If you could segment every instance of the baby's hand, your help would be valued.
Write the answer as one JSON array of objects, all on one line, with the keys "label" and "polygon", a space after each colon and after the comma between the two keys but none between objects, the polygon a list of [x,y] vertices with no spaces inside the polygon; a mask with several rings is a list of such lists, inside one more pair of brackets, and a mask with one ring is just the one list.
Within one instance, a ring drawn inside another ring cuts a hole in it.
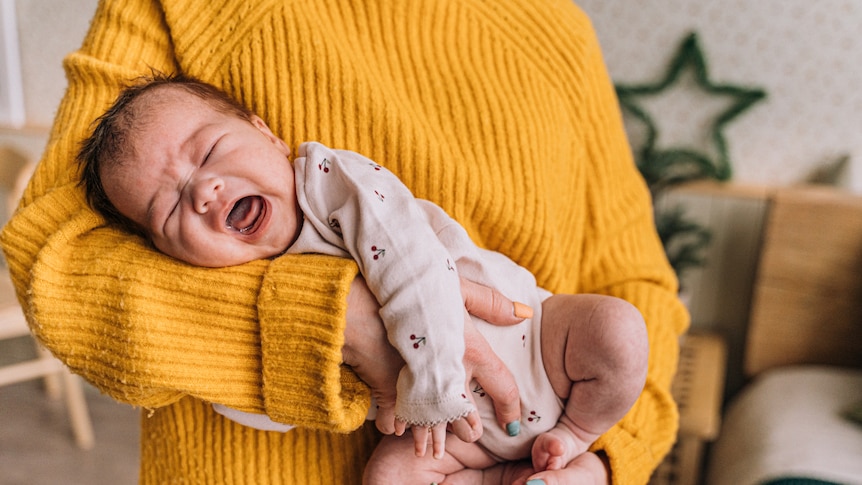
[{"label": "baby's hand", "polygon": [[[465,417],[449,423],[441,423],[432,427],[416,426],[411,426],[414,442],[414,449],[417,457],[424,457],[427,451],[429,437],[432,445],[432,456],[436,459],[442,459],[445,452],[446,431],[451,429],[455,434],[455,429],[459,429],[461,433],[456,433],[459,437],[464,436],[470,438],[463,441],[473,442],[482,435],[482,424],[477,412],[473,411]],[[406,430],[407,425],[402,420],[395,419],[395,434],[401,436]]]},{"label": "baby's hand", "polygon": [[[416,457],[424,457],[426,453],[429,437],[432,444],[432,451],[434,459],[442,459],[445,452],[445,447],[446,423],[441,423],[431,427],[417,426],[411,426],[414,443],[414,449]],[[396,435],[402,435],[406,427],[405,423],[396,419]]]}]

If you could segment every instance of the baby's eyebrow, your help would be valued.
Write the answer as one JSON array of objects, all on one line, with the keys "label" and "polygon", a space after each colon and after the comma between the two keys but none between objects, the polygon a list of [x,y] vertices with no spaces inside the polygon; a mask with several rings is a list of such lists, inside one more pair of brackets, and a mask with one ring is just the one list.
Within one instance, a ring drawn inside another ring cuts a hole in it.
[{"label": "baby's eyebrow", "polygon": [[[165,186],[161,183],[157,183],[146,203],[146,210],[143,222],[145,233],[152,234],[157,226],[165,223],[165,220],[159,220],[159,218],[163,218],[162,209],[165,204],[161,203],[165,200]],[[163,176],[170,171],[170,166],[163,166]]]}]

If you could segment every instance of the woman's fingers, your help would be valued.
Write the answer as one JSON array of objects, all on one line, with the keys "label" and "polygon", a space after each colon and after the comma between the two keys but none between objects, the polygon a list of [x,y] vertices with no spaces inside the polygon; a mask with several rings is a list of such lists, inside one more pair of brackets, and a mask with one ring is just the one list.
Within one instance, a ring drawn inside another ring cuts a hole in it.
[{"label": "woman's fingers", "polygon": [[542,471],[526,477],[522,477],[512,482],[506,482],[517,485],[529,483],[534,480],[540,481],[547,485],[561,485],[575,483],[593,485],[607,485],[610,481],[609,468],[602,458],[592,452],[586,452],[577,456],[562,469]]},{"label": "woman's fingers", "polygon": [[532,308],[520,302],[513,302],[498,291],[483,285],[461,278],[461,288],[465,306],[470,314],[496,325],[504,326],[515,325],[532,316]]},{"label": "woman's fingers", "polygon": [[[536,472],[529,461],[505,462],[484,469],[481,482],[486,485],[524,485],[528,483],[542,483],[546,485],[566,485],[570,484],[607,485],[610,481],[609,469],[603,459],[591,452],[586,452],[573,459],[563,470],[543,471]],[[454,481],[443,481],[444,484],[453,483],[466,483],[468,482]]]},{"label": "woman's fingers", "polygon": [[520,431],[520,418],[521,414],[519,392],[514,378],[509,370],[468,318],[465,322],[465,341],[466,347],[464,360],[468,378],[472,376],[492,400],[495,408],[497,420],[510,436],[516,436]]},{"label": "woman's fingers", "polygon": [[[521,414],[519,392],[513,376],[509,370],[468,318],[465,322],[465,365],[469,376],[476,380],[493,402],[498,423],[511,437],[520,433],[520,418]],[[461,286],[466,308],[469,313],[490,323],[503,326],[515,325],[532,316],[532,308],[521,303],[513,302],[495,289],[461,278]]]}]

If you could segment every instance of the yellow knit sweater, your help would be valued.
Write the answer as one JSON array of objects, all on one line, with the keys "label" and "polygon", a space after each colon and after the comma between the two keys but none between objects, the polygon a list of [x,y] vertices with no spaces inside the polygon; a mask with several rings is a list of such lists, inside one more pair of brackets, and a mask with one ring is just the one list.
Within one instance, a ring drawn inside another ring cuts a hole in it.
[{"label": "yellow knit sweater", "polygon": [[[63,361],[111,397],[143,408],[141,483],[355,484],[377,438],[371,426],[362,427],[370,396],[365,386],[340,364],[347,291],[357,269],[352,262],[319,256],[288,256],[220,270],[193,268],[158,254],[140,240],[102,227],[101,219],[88,210],[75,181],[74,154],[81,139],[128,79],[152,71],[183,71],[222,87],[264,118],[274,131],[294,145],[307,139],[358,151],[394,170],[418,196],[435,201],[461,222],[479,245],[505,253],[534,272],[542,286],[556,292],[594,292],[616,295],[635,303],[646,317],[652,349],[647,386],[631,413],[594,445],[609,455],[616,484],[643,483],[673,443],[678,417],[669,390],[678,355],[677,339],[687,326],[687,315],[676,298],[676,283],[653,229],[647,191],[632,164],[614,95],[590,23],[569,0],[182,0],[104,0],[82,47],[64,61],[70,85],[58,112],[47,149],[15,216],[2,232],[2,243],[18,293],[34,333]],[[228,422],[211,412],[209,400],[303,426],[287,434],[258,432]]]}]

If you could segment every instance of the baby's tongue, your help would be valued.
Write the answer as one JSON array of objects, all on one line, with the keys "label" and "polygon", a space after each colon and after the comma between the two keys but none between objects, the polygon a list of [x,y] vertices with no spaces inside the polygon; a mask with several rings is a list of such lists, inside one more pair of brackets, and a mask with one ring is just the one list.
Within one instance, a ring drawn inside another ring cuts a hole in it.
[{"label": "baby's tongue", "polygon": [[251,228],[260,214],[262,203],[260,197],[254,196],[249,196],[241,199],[237,202],[229,214],[226,221],[228,226],[237,230],[243,232]]}]

